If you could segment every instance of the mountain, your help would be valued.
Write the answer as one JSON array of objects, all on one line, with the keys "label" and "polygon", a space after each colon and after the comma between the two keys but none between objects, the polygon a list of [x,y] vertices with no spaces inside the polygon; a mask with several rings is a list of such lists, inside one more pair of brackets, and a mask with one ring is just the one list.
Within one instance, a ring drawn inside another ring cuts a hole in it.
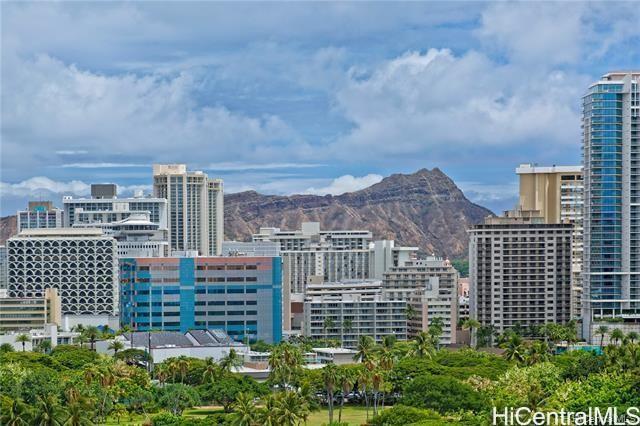
[{"label": "mountain", "polygon": [[469,201],[451,179],[438,168],[431,170],[423,169],[411,174],[394,174],[365,189],[336,196],[298,195],[286,196],[262,195],[253,191],[225,195],[225,235],[227,239],[246,240],[261,227],[277,227],[290,230],[299,229],[302,221],[319,221],[322,229],[330,230],[343,229],[363,229],[372,231],[375,239],[394,239],[399,244],[420,247],[423,251],[453,258],[467,257],[468,237],[466,231],[471,225],[479,223],[493,212]]},{"label": "mountain", "polygon": [[[385,178],[380,182],[362,190],[336,196],[298,195],[285,196],[263,195],[253,191],[249,191],[225,195],[225,238],[235,240],[247,240],[262,227],[276,227],[292,230],[299,229],[303,221],[319,221],[322,229],[330,230],[347,229],[362,229],[372,231],[375,239],[395,239],[399,244],[419,247],[422,251],[452,258],[467,257],[468,237],[466,231],[471,225],[479,223],[493,212],[469,201],[451,179],[438,168],[432,170],[423,169],[411,174],[395,174]],[[0,244],[15,232],[16,225],[15,216],[0,218]]]}]

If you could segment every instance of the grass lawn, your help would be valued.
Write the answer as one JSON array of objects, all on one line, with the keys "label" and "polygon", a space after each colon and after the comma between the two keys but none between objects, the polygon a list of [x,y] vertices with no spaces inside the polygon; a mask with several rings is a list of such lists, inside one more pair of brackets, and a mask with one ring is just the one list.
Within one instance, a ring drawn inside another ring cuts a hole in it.
[{"label": "grass lawn", "polygon": [[130,419],[128,415],[126,415],[120,418],[119,424],[116,419],[110,416],[103,425],[108,426],[138,426],[143,424],[148,418],[142,415],[135,415]]},{"label": "grass lawn", "polygon": [[[342,422],[347,423],[351,426],[359,426],[366,423],[366,412],[365,407],[359,406],[345,406],[342,415]],[[308,426],[319,426],[329,423],[328,410],[325,406],[321,410],[313,412],[309,417]],[[338,421],[339,406],[334,408],[334,422]],[[370,408],[369,416],[372,417],[372,411]]]}]

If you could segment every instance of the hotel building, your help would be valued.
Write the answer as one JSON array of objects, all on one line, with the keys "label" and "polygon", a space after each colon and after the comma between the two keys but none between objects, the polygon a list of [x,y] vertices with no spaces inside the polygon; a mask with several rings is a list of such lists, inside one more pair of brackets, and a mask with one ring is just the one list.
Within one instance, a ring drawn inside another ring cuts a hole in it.
[{"label": "hotel building", "polygon": [[17,232],[27,229],[50,228],[57,228],[62,227],[62,210],[55,208],[51,201],[30,201],[26,210],[17,211]]}]

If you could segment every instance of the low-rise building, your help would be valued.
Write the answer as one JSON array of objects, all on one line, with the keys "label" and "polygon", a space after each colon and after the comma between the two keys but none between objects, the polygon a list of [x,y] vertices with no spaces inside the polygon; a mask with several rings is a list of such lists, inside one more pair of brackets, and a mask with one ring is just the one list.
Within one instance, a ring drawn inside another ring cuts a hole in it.
[{"label": "low-rise building", "polygon": [[321,364],[333,364],[340,365],[353,364],[360,361],[355,358],[357,351],[351,349],[343,348],[312,348],[313,352],[316,354],[317,362]]},{"label": "low-rise building", "polygon": [[[44,327],[47,324],[54,324],[58,326],[62,326],[61,312],[61,303],[56,288],[46,288],[43,297],[20,298],[0,297],[0,331],[15,330],[30,330]],[[6,296],[6,292],[2,293]]]}]

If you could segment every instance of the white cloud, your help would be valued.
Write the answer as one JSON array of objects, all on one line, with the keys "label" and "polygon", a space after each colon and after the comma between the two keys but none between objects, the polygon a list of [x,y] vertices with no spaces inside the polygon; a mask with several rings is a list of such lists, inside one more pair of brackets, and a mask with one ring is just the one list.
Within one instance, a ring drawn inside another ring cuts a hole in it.
[{"label": "white cloud", "polygon": [[263,163],[253,163],[231,162],[221,162],[219,163],[213,163],[208,165],[205,169],[217,171],[234,171],[257,170],[287,169],[301,169],[321,167],[325,164],[303,163],[280,163],[276,162],[270,163],[267,162]]},{"label": "white cloud", "polygon": [[[36,176],[17,183],[0,182],[0,191],[4,197],[37,197],[42,194],[48,197],[55,195],[59,196],[53,198],[57,201],[63,195],[85,196],[90,195],[91,185],[79,180],[63,181],[57,181],[47,177],[41,176]],[[123,195],[130,194],[137,190],[142,190],[148,192],[152,190],[152,185],[118,185],[118,193]]]},{"label": "white cloud", "polygon": [[56,154],[61,155],[69,155],[67,156],[81,155],[88,154],[88,151],[86,150],[58,150],[60,151],[55,151]]},{"label": "white cloud", "polygon": [[328,186],[317,188],[310,187],[305,190],[304,193],[311,194],[324,195],[328,194],[335,195],[339,195],[344,193],[357,191],[368,187],[379,182],[384,178],[380,175],[374,174],[370,174],[360,177],[355,177],[351,175],[344,175],[334,179]]},{"label": "white cloud", "polygon": [[577,103],[589,78],[575,74],[543,69],[527,74],[523,69],[508,65],[496,64],[483,54],[471,51],[459,57],[446,49],[429,49],[426,53],[410,52],[386,62],[373,69],[365,79],[352,76],[348,85],[338,92],[336,99],[338,107],[354,125],[353,130],[333,144],[330,154],[335,155],[346,152],[354,154],[354,158],[383,159],[389,155],[423,154],[427,156],[452,155],[452,148],[463,149],[471,147],[503,147],[539,141],[541,149],[545,144],[577,144],[580,136],[580,114]]},{"label": "white cloud", "polygon": [[150,167],[150,164],[134,163],[108,163],[105,162],[101,163],[74,163],[64,164],[58,167],[65,168],[89,169],[98,168],[135,168]]}]

